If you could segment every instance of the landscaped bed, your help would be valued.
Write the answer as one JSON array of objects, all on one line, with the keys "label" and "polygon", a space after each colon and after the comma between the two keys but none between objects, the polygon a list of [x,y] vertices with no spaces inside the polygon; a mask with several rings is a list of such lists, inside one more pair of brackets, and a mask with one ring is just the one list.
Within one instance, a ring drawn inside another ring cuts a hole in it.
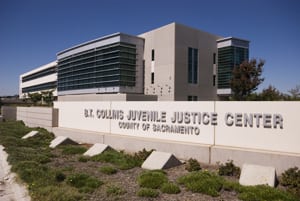
[{"label": "landscaped bed", "polygon": [[131,154],[112,150],[104,152],[103,154],[92,157],[83,156],[83,153],[92,145],[74,145],[60,146],[54,149],[49,148],[50,142],[54,139],[54,135],[48,132],[44,129],[38,128],[39,135],[33,137],[22,141],[21,137],[34,129],[26,127],[22,122],[0,122],[0,142],[6,149],[6,151],[9,155],[8,161],[12,166],[12,170],[18,174],[21,180],[25,182],[28,186],[29,192],[33,201],[61,201],[94,200],[166,200],[217,200],[243,200],[247,201],[264,200],[276,200],[289,201],[300,200],[300,172],[297,168],[291,169],[283,174],[283,178],[279,180],[279,185],[275,188],[265,186],[245,187],[238,184],[239,169],[235,167],[232,161],[218,166],[210,166],[203,164],[199,164],[196,160],[190,159],[187,163],[180,166],[162,171],[158,170],[150,171],[144,170],[140,167],[143,162],[150,153],[150,151],[142,150],[140,152]]}]

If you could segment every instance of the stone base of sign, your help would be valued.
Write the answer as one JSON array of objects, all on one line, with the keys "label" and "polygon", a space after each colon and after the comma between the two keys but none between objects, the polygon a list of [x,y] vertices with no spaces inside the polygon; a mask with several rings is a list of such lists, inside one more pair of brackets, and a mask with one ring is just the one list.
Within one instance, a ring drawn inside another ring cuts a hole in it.
[{"label": "stone base of sign", "polygon": [[153,151],[150,156],[146,159],[142,165],[142,168],[151,170],[160,169],[166,169],[180,165],[181,165],[181,163],[173,154],[164,152]]},{"label": "stone base of sign", "polygon": [[259,150],[235,148],[220,146],[212,146],[211,151],[211,163],[214,164],[218,162],[225,163],[229,160],[233,160],[234,164],[240,167],[246,163],[251,164],[255,164],[265,166],[270,166],[275,167],[278,175],[279,175],[289,168],[297,166],[300,167],[300,155],[296,154],[276,152],[271,152]]},{"label": "stone base of sign", "polygon": [[83,130],[73,129],[58,127],[54,127],[53,131],[56,136],[66,136],[78,142],[93,144],[98,143],[105,144],[110,146],[117,150],[124,150],[127,152],[137,152],[143,149],[149,150],[153,149],[159,151],[173,153],[178,158],[188,160],[189,158],[193,158],[203,163],[211,164],[215,164],[218,162],[225,163],[229,160],[233,160],[234,164],[240,167],[245,163],[266,166],[272,166],[276,168],[277,174],[280,174],[289,168],[297,166],[300,167],[300,154],[295,154],[278,152],[274,152],[242,148],[236,148],[221,146],[215,146],[192,143],[186,143],[174,141],[160,140],[139,137],[135,137],[113,134],[108,134]]},{"label": "stone base of sign", "polygon": [[239,181],[240,184],[243,185],[249,186],[260,185],[268,185],[274,188],[275,184],[276,177],[275,168],[273,167],[264,166],[248,164],[244,164],[242,167],[241,174]]},{"label": "stone base of sign", "polygon": [[209,145],[190,143],[184,143],[180,142],[163,140],[159,140],[147,138],[131,137],[122,135],[118,135],[106,134],[104,137],[104,143],[109,145],[114,148],[118,150],[125,150],[128,152],[136,152],[140,151],[144,149],[149,150],[154,150],[164,152],[173,153],[177,158],[182,159],[186,159],[193,158],[204,163],[211,163],[209,158],[210,154],[210,147]]},{"label": "stone base of sign", "polygon": [[105,151],[112,149],[111,147],[105,144],[95,143],[97,144],[95,144],[82,155],[86,156],[90,156],[90,157],[103,153]]},{"label": "stone base of sign", "polygon": [[102,143],[103,145],[104,141],[104,133],[94,132],[83,130],[74,129],[59,127],[54,127],[53,130],[53,134],[54,132],[55,136],[65,136],[70,138],[78,142],[87,143],[89,144]]},{"label": "stone base of sign", "polygon": [[181,159],[186,159],[193,158],[204,163],[210,163],[210,147],[212,146],[202,144],[188,143],[176,142],[174,141],[158,140],[147,138],[133,137],[121,135],[106,134],[97,132],[93,132],[82,130],[73,129],[58,127],[53,127],[53,133],[57,136],[66,136],[78,142],[93,144],[98,143],[105,144],[110,146],[117,150],[125,150],[132,153],[140,151],[144,149],[149,150],[153,149],[158,151],[167,152],[173,153],[177,157]]},{"label": "stone base of sign", "polygon": [[78,143],[65,136],[58,136],[53,140],[52,140],[49,147],[52,148],[54,148],[60,145],[69,145],[67,144],[77,145]]},{"label": "stone base of sign", "polygon": [[32,131],[22,137],[22,139],[26,139],[34,136],[38,134],[38,131]]}]

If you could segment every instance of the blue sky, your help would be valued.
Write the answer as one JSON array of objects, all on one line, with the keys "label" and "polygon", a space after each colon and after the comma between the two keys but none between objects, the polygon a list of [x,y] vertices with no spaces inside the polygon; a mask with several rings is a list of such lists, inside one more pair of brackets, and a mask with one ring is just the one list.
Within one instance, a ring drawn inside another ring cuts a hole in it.
[{"label": "blue sky", "polygon": [[117,32],[123,32],[136,35],[172,22],[176,22],[222,36],[233,36],[250,40],[250,58],[263,58],[266,62],[264,72],[265,82],[261,85],[260,90],[272,85],[284,93],[300,84],[300,34],[300,0],[206,0],[186,0],[182,1],[176,0],[154,0],[148,1],[126,0],[0,0],[0,96],[7,95],[13,95],[18,93],[19,75],[30,70],[50,62],[56,59],[56,53],[72,46],[109,34]]}]

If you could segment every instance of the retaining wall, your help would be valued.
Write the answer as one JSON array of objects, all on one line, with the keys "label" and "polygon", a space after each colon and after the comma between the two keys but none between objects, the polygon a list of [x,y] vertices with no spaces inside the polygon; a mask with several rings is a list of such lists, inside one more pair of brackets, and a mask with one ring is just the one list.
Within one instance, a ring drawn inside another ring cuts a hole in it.
[{"label": "retaining wall", "polygon": [[16,118],[18,120],[22,120],[25,124],[26,126],[33,127],[41,127],[46,129],[50,132],[52,132],[53,128],[58,126],[58,109],[53,108],[41,107],[17,107]]}]

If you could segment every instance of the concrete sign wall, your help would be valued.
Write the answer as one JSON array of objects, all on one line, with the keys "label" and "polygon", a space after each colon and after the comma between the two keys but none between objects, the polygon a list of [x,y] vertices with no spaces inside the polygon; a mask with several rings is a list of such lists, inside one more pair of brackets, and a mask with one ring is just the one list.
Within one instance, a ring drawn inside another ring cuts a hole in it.
[{"label": "concrete sign wall", "polygon": [[110,133],[110,119],[106,118],[98,118],[97,114],[97,110],[102,108],[107,110],[111,110],[110,109],[111,102],[55,102],[54,107],[59,109],[59,127],[71,128],[76,129],[84,130],[101,132],[106,133]]},{"label": "concrete sign wall", "polygon": [[299,120],[300,106],[300,102],[216,102],[216,111],[217,111],[220,123],[216,126],[215,135],[215,144],[225,146],[246,148],[295,153],[300,153],[300,124]]},{"label": "concrete sign wall", "polygon": [[214,107],[214,102],[189,102],[187,105],[182,102],[56,102],[54,107],[59,108],[59,127],[71,128],[105,133],[118,134],[138,137],[142,137],[160,139],[175,141],[188,142],[206,144],[213,144],[214,140],[214,126],[215,120],[213,115]]},{"label": "concrete sign wall", "polygon": [[144,103],[140,102],[112,102],[111,109],[123,112],[123,119],[113,119],[111,122],[111,133],[117,134],[128,135],[139,137],[144,137],[176,141],[197,143],[208,144],[212,144],[214,139],[213,132],[214,128],[212,124],[211,115],[214,110],[214,106],[213,102],[201,102],[201,104],[197,103],[182,104],[181,102],[148,102]]},{"label": "concrete sign wall", "polygon": [[109,134],[130,136],[180,142],[222,146],[294,153],[300,154],[300,133],[299,135],[300,125],[297,121],[297,115],[300,111],[300,102],[218,102],[210,101],[208,102],[55,102],[54,107],[59,109],[59,127],[77,129]]}]

